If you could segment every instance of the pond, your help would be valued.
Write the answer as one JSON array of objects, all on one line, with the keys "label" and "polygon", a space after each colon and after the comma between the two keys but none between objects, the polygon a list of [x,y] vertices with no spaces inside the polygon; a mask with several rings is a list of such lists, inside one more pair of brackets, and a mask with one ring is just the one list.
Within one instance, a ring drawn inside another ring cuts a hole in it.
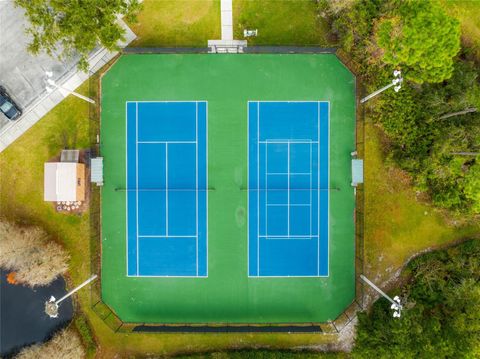
[{"label": "pond", "polygon": [[65,300],[60,305],[58,318],[51,318],[45,314],[45,302],[53,295],[57,300],[67,293],[65,281],[62,277],[56,278],[51,284],[47,286],[31,288],[20,284],[13,285],[7,282],[7,276],[8,272],[0,270],[1,281],[0,286],[0,357],[6,357],[13,356],[24,347],[35,343],[39,343],[47,341],[58,330],[67,326],[73,316],[73,307],[71,297]]}]

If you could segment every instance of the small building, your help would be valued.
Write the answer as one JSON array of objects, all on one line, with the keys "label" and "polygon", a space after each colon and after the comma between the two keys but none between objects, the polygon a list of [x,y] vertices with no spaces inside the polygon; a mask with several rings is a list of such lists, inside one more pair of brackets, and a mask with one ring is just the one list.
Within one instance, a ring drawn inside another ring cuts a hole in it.
[{"label": "small building", "polygon": [[44,164],[44,200],[47,201],[57,202],[68,201],[85,201],[85,164],[72,162],[50,162]]}]

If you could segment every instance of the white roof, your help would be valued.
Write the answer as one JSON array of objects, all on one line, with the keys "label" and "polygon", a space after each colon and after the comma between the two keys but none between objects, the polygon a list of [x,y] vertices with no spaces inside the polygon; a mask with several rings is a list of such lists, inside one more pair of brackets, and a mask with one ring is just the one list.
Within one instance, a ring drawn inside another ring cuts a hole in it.
[{"label": "white roof", "polygon": [[76,199],[77,163],[59,162],[55,163],[44,163],[44,201],[75,201]]}]

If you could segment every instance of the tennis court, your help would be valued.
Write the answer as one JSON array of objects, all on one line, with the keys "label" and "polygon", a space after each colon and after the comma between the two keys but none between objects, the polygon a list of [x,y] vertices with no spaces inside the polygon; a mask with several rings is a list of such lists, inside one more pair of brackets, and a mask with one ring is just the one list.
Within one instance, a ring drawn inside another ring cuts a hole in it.
[{"label": "tennis court", "polygon": [[329,170],[329,103],[312,101],[274,102],[257,102],[249,102],[248,110],[249,138],[249,272],[250,276],[292,277],[297,276],[328,276]]},{"label": "tennis court", "polygon": [[128,232],[127,264],[128,276],[207,276],[207,147],[206,142],[207,102],[130,102],[126,104],[127,122],[126,136],[127,166],[127,186],[126,191]]},{"label": "tennis court", "polygon": [[101,119],[101,153],[104,165],[104,184],[101,190],[102,213],[101,272],[102,300],[125,322],[140,323],[187,324],[318,323],[336,319],[355,298],[355,244],[354,219],[355,201],[351,170],[352,162],[351,152],[355,150],[355,79],[334,54],[246,54],[123,54],[102,78]]}]

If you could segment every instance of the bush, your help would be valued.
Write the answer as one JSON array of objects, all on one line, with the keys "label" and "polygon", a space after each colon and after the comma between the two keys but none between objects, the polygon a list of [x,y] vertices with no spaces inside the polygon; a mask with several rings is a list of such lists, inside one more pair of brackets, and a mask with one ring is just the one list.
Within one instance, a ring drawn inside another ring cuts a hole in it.
[{"label": "bush", "polygon": [[80,339],[75,331],[71,329],[64,329],[53,336],[53,338],[47,342],[41,345],[34,345],[23,349],[15,358],[18,359],[49,359],[53,358],[72,359],[81,359],[85,357],[85,353],[81,343]]},{"label": "bush", "polygon": [[430,125],[425,117],[424,110],[417,101],[418,92],[410,87],[407,87],[396,93],[392,91],[383,93],[377,100],[376,106],[372,109],[372,117],[377,122],[381,124],[384,130],[391,140],[391,156],[402,168],[411,172],[419,170],[422,166],[422,162],[429,154],[436,131],[434,127]]},{"label": "bush", "polygon": [[451,77],[453,70],[453,59],[458,53],[460,49],[460,28],[459,23],[456,19],[449,17],[438,3],[429,0],[415,1],[394,1],[392,11],[379,21],[376,34],[376,39],[382,51],[382,62],[404,69],[406,78],[417,83],[430,82],[435,84]]},{"label": "bush", "polygon": [[15,279],[30,286],[40,286],[47,285],[56,278],[66,272],[68,268],[68,256],[61,246],[54,242],[48,239],[47,234],[41,229],[37,227],[20,227],[7,222],[0,221],[0,267],[8,270],[12,270],[16,272]]},{"label": "bush", "polygon": [[355,358],[472,358],[477,357],[480,338],[480,240],[472,240],[456,247],[427,254],[413,260],[407,267],[409,281],[401,290],[407,303],[400,319],[393,319],[389,302],[382,298],[375,303],[370,314],[362,313],[359,317],[359,322],[355,349],[353,353]]}]

